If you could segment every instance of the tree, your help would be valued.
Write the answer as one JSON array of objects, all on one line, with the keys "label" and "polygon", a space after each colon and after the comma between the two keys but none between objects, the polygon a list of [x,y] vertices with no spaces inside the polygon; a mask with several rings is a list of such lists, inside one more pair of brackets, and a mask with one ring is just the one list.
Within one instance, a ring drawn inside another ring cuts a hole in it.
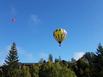
[{"label": "tree", "polygon": [[49,54],[48,61],[49,61],[53,62],[53,58],[52,54]]},{"label": "tree", "polygon": [[103,48],[101,44],[99,43],[97,50],[96,54],[97,52],[97,56],[103,56]]},{"label": "tree", "polygon": [[41,65],[39,74],[40,76],[38,77],[76,77],[75,73],[69,69],[65,66],[64,67],[59,63],[61,62],[51,63],[53,62],[49,62],[45,64],[43,64]]},{"label": "tree", "polygon": [[7,73],[9,77],[17,77],[15,76],[13,75],[15,74],[19,71],[17,71],[19,68],[19,63],[18,56],[17,52],[16,45],[17,44],[13,43],[10,50],[8,55],[5,61],[5,65],[7,70]]},{"label": "tree", "polygon": [[1,68],[0,70],[0,77],[4,77],[3,74],[3,72]]},{"label": "tree", "polygon": [[8,55],[5,61],[6,65],[8,65],[8,66],[12,64],[12,65],[16,65],[13,67],[17,67],[18,65],[18,60],[19,62],[18,57],[16,46],[16,45],[17,44],[13,43],[10,50]]},{"label": "tree", "polygon": [[71,59],[71,63],[75,63],[76,61],[76,59],[72,58]]},{"label": "tree", "polygon": [[85,75],[87,77],[94,77],[96,73],[96,65],[95,64],[97,63],[96,58],[96,54],[92,52],[86,52],[83,57],[85,57],[88,61],[89,67],[86,67],[85,71],[84,69]]},{"label": "tree", "polygon": [[100,44],[99,43],[97,50],[96,55],[97,53],[97,56],[95,62],[95,70],[96,74],[95,75],[99,77],[103,77],[103,73],[102,75],[103,71],[103,46]]},{"label": "tree", "polygon": [[31,69],[31,77],[39,77],[39,66],[37,65],[33,65],[35,64],[32,65],[30,71]]},{"label": "tree", "polygon": [[55,62],[56,63],[57,62],[61,62],[62,61],[60,55],[58,59],[56,57]]},{"label": "tree", "polygon": [[29,67],[24,65],[21,70],[21,77],[31,77],[31,76],[30,72]]},{"label": "tree", "polygon": [[39,62],[40,64],[45,63],[47,62],[42,58],[41,58]]}]

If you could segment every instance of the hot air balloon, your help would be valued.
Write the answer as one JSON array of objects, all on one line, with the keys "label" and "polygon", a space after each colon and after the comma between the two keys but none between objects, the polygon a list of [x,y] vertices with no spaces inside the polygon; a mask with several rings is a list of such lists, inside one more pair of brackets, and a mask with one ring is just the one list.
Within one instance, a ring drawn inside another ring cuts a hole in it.
[{"label": "hot air balloon", "polygon": [[14,16],[11,20],[12,23],[15,23],[16,22],[16,18]]},{"label": "hot air balloon", "polygon": [[60,47],[61,45],[61,44],[66,37],[67,33],[67,31],[65,29],[60,28],[56,29],[53,33],[53,35],[55,39],[59,44]]}]

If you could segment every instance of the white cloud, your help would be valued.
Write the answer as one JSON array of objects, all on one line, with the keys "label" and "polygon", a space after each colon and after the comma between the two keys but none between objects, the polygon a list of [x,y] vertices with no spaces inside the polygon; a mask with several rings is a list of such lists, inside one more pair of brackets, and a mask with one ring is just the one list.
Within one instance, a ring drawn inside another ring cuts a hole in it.
[{"label": "white cloud", "polygon": [[75,52],[73,56],[75,60],[76,59],[77,60],[82,57],[85,53],[86,52]]},{"label": "white cloud", "polygon": [[36,25],[40,23],[40,20],[38,16],[39,15],[31,14],[29,20],[29,24],[33,24],[33,25],[37,24]]}]

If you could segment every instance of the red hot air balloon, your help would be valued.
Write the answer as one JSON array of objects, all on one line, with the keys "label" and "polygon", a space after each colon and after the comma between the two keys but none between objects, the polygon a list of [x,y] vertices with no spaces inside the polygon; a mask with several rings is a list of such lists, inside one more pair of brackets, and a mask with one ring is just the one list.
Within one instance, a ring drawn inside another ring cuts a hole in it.
[{"label": "red hot air balloon", "polygon": [[11,19],[11,22],[14,23],[16,22],[16,18],[15,17]]}]

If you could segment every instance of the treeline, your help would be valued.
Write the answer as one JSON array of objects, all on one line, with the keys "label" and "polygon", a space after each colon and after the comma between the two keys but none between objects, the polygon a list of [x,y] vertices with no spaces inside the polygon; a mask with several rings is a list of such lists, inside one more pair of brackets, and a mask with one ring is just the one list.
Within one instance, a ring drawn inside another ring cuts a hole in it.
[{"label": "treeline", "polygon": [[82,58],[79,59],[79,60],[69,64],[70,68],[72,68],[76,74],[77,76],[78,77],[103,77],[103,46],[100,44],[99,44],[97,49],[95,53],[91,52],[88,52],[84,54]]},{"label": "treeline", "polygon": [[62,59],[60,57],[54,61],[53,60],[53,56],[50,54],[48,58],[48,61],[47,61],[43,59],[41,59],[38,63],[32,64],[27,65],[19,62],[16,46],[16,45],[17,44],[13,43],[7,57],[6,56],[5,62],[0,68],[0,77],[103,77],[103,48],[101,44],[99,44],[96,52],[88,52],[83,55],[83,57],[76,61],[76,60],[72,58],[71,61],[60,60]]}]

